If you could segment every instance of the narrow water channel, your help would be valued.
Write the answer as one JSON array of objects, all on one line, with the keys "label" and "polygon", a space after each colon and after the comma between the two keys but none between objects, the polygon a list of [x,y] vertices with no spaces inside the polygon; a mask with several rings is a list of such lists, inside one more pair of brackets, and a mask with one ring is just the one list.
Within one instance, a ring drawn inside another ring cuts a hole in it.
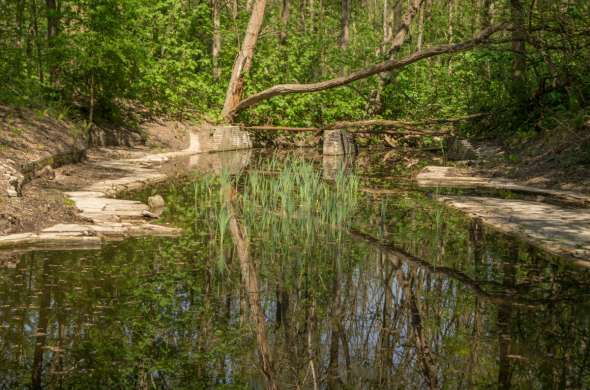
[{"label": "narrow water channel", "polygon": [[[411,188],[402,168],[383,168],[375,154],[350,164],[345,172],[335,168],[340,162],[290,156],[284,157],[256,154],[246,168],[241,157],[224,160],[241,162],[221,173],[223,162],[205,165],[209,168],[134,196],[141,198],[160,192],[168,203],[161,220],[184,228],[182,236],[174,239],[142,238],[104,246],[101,250],[55,251],[0,254],[0,388],[139,388],[144,389],[263,388],[273,384],[278,388],[449,389],[490,388],[589,388],[590,382],[590,272],[570,265],[567,261],[544,253],[527,244],[491,230],[431,200],[428,193]],[[247,239],[251,281],[259,287],[256,291],[244,289],[243,261],[230,228],[233,214]],[[257,321],[249,293],[258,297],[263,320]],[[231,187],[235,193],[230,200],[223,186]],[[374,188],[387,182],[386,193]]]}]

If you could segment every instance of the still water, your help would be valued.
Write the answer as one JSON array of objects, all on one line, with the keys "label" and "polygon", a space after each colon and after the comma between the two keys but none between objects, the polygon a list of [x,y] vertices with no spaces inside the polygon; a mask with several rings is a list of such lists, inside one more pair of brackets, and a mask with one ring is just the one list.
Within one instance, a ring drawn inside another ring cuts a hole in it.
[{"label": "still water", "polygon": [[[394,168],[377,153],[351,163],[347,173],[332,173],[333,163],[310,158],[254,156],[242,175],[220,178],[200,173],[134,195],[142,199],[157,191],[168,201],[161,220],[184,228],[183,236],[173,239],[141,238],[108,245],[99,250],[55,251],[1,254],[0,283],[0,388],[126,389],[275,388],[451,389],[486,388],[590,388],[590,273],[505,235],[494,232],[431,200],[430,193],[410,187],[403,161]],[[224,207],[223,183],[231,183],[237,195],[232,198],[249,247],[250,276],[259,289],[244,289],[243,262],[227,227],[230,215]],[[256,320],[251,297],[257,298],[263,321]],[[296,176],[292,170],[306,171],[292,182],[285,178]]]}]

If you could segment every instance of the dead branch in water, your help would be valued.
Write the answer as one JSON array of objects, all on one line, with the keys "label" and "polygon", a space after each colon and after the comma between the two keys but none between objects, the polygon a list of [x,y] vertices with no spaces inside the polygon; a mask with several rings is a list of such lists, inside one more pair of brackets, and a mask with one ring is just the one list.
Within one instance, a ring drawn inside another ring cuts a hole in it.
[{"label": "dead branch in water", "polygon": [[[436,118],[413,122],[377,119],[353,121],[339,121],[320,127],[304,127],[261,125],[252,126],[244,125],[239,126],[244,130],[268,131],[303,132],[320,132],[325,130],[346,129],[354,133],[380,133],[394,135],[429,135],[433,136],[440,135],[446,135],[450,131],[437,131],[435,132],[417,127],[420,126],[452,124],[488,115],[481,113],[466,116],[453,118]],[[399,129],[398,131],[365,129],[369,127],[375,127]]]}]

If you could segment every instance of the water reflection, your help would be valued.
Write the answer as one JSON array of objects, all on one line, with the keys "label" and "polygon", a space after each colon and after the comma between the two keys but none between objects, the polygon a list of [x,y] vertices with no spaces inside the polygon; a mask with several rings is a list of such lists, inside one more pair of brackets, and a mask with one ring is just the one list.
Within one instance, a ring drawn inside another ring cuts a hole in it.
[{"label": "water reflection", "polygon": [[[505,236],[490,231],[418,193],[409,192],[384,198],[361,197],[351,228],[339,236],[313,225],[309,240],[304,227],[282,232],[275,224],[271,236],[264,219],[236,209],[250,240],[248,250],[251,269],[246,273],[231,240],[220,246],[211,212],[216,207],[190,184],[166,192],[168,218],[185,227],[185,235],[176,239],[134,239],[96,251],[27,253],[0,268],[0,388],[204,388],[232,384],[239,388],[263,388],[269,385],[268,372],[277,388],[584,388],[590,386],[590,304],[590,273]],[[251,275],[251,288],[242,288],[244,274]],[[269,361],[259,359],[262,344]],[[249,301],[251,291],[258,291],[256,302]],[[260,312],[252,316],[252,306],[259,306]],[[267,340],[261,342],[261,327]]]}]

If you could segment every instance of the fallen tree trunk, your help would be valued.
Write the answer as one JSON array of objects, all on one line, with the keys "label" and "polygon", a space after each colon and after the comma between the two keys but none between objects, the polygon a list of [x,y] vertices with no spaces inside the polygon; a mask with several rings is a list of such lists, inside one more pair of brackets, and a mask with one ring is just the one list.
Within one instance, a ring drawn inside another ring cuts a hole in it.
[{"label": "fallen tree trunk", "polygon": [[278,126],[274,126],[268,125],[270,126],[240,126],[242,129],[247,130],[271,131],[277,131],[298,132],[315,132],[322,131],[322,128],[312,127],[292,127]]},{"label": "fallen tree trunk", "polygon": [[412,131],[423,131],[416,128],[414,123],[407,122],[394,120],[361,120],[359,121],[341,121],[325,126],[323,130],[344,129],[368,127],[373,127],[377,126],[382,127],[387,127],[404,129]]},{"label": "fallen tree trunk", "polygon": [[[319,132],[324,130],[345,129],[355,133],[376,133],[399,134],[408,134],[415,133],[419,135],[437,135],[448,134],[448,131],[430,131],[418,128],[417,126],[440,125],[459,122],[483,116],[487,114],[476,114],[454,118],[448,118],[430,119],[414,122],[408,122],[404,121],[375,119],[371,120],[347,121],[340,121],[320,127],[303,127],[283,126],[263,125],[251,126],[241,125],[240,127],[244,130],[271,131],[302,132]],[[377,130],[362,130],[363,127],[377,127],[402,129],[405,131]],[[361,130],[350,130],[357,128],[361,128]]]},{"label": "fallen tree trunk", "polygon": [[255,105],[260,102],[278,96],[299,93],[308,93],[321,91],[346,85],[358,80],[366,78],[380,73],[402,68],[409,65],[424,59],[429,58],[443,54],[451,54],[466,51],[484,43],[495,33],[506,28],[506,24],[501,24],[483,30],[472,39],[456,44],[444,44],[415,52],[408,56],[401,59],[391,59],[354,72],[349,75],[311,84],[283,84],[277,85],[262,91],[247,98],[235,105],[231,111],[227,112],[226,119],[231,121],[239,111]]}]

